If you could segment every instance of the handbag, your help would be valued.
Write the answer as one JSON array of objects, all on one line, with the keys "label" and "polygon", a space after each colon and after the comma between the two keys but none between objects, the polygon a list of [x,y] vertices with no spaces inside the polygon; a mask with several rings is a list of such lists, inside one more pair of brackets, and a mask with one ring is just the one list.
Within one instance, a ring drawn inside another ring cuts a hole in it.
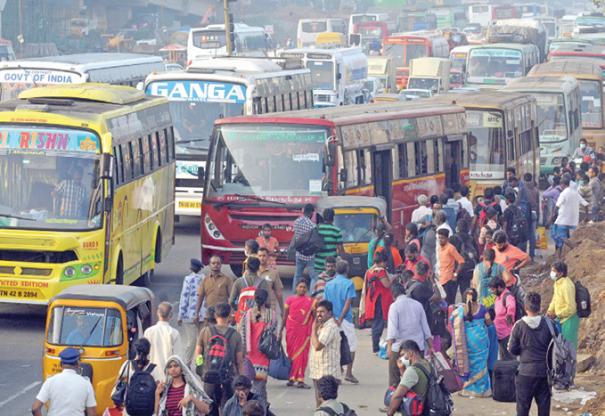
[{"label": "handbag", "polygon": [[280,346],[280,353],[278,358],[270,360],[268,372],[269,376],[278,380],[289,380],[289,376],[291,368],[291,362],[283,350],[283,347]]},{"label": "handbag", "polygon": [[439,376],[443,377],[443,381],[445,386],[450,393],[454,393],[463,390],[463,383],[460,377],[456,373],[456,371],[452,367],[448,359],[440,352],[435,352],[433,356],[431,361],[435,369]]},{"label": "handbag", "polygon": [[269,360],[273,360],[278,358],[281,350],[281,345],[275,333],[275,325],[273,324],[266,327],[260,336],[259,343],[258,347],[260,352],[264,354]]},{"label": "handbag", "polygon": [[348,340],[344,332],[345,331],[340,331],[341,338],[340,349],[340,366],[345,366],[351,364],[353,361],[349,345]]},{"label": "handbag", "polygon": [[[111,396],[111,399],[117,407],[121,407],[124,405],[126,393],[128,384],[130,369],[132,362],[128,361],[126,366],[122,369],[119,380],[117,383]],[[127,367],[128,371],[127,376],[125,381],[123,378],[124,372]]]}]

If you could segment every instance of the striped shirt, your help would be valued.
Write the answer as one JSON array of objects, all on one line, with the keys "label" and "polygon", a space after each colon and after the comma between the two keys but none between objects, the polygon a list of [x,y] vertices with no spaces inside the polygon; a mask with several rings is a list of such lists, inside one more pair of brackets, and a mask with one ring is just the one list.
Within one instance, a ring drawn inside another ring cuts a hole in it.
[{"label": "striped shirt", "polygon": [[[294,228],[294,241],[299,240],[316,226],[315,225],[311,220],[311,219],[303,215],[295,220],[293,228]],[[304,255],[296,250],[296,259],[302,261],[310,261],[314,259],[314,255],[308,256]]]},{"label": "striped shirt", "polygon": [[320,251],[315,254],[314,268],[318,272],[324,271],[326,258],[331,256],[335,257],[337,254],[337,246],[343,243],[342,233],[339,228],[332,224],[327,224],[323,223],[318,225],[318,234],[323,237],[324,246]]},{"label": "striped shirt", "polygon": [[182,416],[182,411],[179,407],[179,402],[184,398],[185,388],[185,383],[179,387],[170,386],[167,393],[166,406],[166,411],[167,416]]},{"label": "striped shirt", "polygon": [[335,322],[334,318],[330,318],[329,320],[323,323],[318,333],[318,341],[325,347],[318,351],[312,346],[309,361],[309,377],[314,380],[319,380],[322,376],[331,375],[338,379],[341,379],[340,356],[340,329]]}]

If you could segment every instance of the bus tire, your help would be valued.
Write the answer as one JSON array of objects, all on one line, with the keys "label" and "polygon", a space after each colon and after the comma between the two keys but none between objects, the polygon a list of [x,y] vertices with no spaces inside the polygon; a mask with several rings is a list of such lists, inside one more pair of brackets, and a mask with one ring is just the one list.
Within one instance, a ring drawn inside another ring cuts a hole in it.
[{"label": "bus tire", "polygon": [[122,256],[120,253],[116,269],[115,284],[118,285],[123,285],[124,283],[124,277],[123,260]]}]

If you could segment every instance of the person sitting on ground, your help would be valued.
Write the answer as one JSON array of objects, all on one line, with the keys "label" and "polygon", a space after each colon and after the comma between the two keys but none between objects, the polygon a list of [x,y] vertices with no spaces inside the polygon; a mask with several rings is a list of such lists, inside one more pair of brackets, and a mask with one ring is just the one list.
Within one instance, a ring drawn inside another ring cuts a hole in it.
[{"label": "person sitting on ground", "polygon": [[551,391],[547,376],[547,360],[548,350],[552,337],[545,317],[540,315],[541,301],[540,294],[533,292],[528,292],[525,298],[525,310],[527,314],[515,324],[508,343],[508,350],[512,355],[520,357],[518,370],[515,381],[516,387],[516,406],[517,416],[528,416],[532,401],[536,402],[538,415],[550,415]]},{"label": "person sitting on ground", "polygon": [[318,407],[314,412],[314,416],[323,416],[346,415],[350,408],[344,403],[337,401],[339,382],[335,377],[329,375],[321,377],[317,382],[317,385],[319,393],[320,403]]},{"label": "person sitting on ground", "polygon": [[399,358],[397,362],[398,367],[403,371],[400,382],[392,396],[390,405],[386,415],[393,416],[399,411],[402,402],[408,391],[412,391],[421,397],[425,397],[428,390],[429,380],[429,376],[432,371],[431,364],[423,358],[424,356],[416,342],[408,339],[401,344]]},{"label": "person sitting on ground", "polygon": [[243,375],[239,375],[234,380],[232,385],[234,392],[233,396],[228,400],[223,409],[222,414],[226,416],[244,416],[243,409],[246,404],[250,401],[257,401],[266,412],[262,414],[266,416],[269,407],[264,397],[258,394],[252,392],[252,383],[250,379]]}]

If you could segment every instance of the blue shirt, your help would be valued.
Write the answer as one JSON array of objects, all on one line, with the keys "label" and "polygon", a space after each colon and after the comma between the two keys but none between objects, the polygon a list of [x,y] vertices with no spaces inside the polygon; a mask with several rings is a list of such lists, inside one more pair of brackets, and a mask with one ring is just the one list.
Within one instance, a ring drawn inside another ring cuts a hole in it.
[{"label": "blue shirt", "polygon": [[[335,319],[339,319],[341,315],[347,300],[349,299],[353,300],[356,296],[355,288],[353,282],[343,275],[337,274],[334,278],[327,283],[324,290],[324,300],[327,300],[331,302],[333,306],[333,315]],[[350,307],[344,318],[349,322],[353,321],[351,308]]]},{"label": "blue shirt", "polygon": [[[192,323],[195,316],[195,310],[198,298],[198,294],[197,290],[205,276],[202,272],[198,273],[192,272],[184,278],[180,299],[179,306],[178,319],[188,323]],[[205,306],[206,302],[204,300],[204,305],[200,308],[199,317],[200,321],[204,319],[206,310]]]}]

